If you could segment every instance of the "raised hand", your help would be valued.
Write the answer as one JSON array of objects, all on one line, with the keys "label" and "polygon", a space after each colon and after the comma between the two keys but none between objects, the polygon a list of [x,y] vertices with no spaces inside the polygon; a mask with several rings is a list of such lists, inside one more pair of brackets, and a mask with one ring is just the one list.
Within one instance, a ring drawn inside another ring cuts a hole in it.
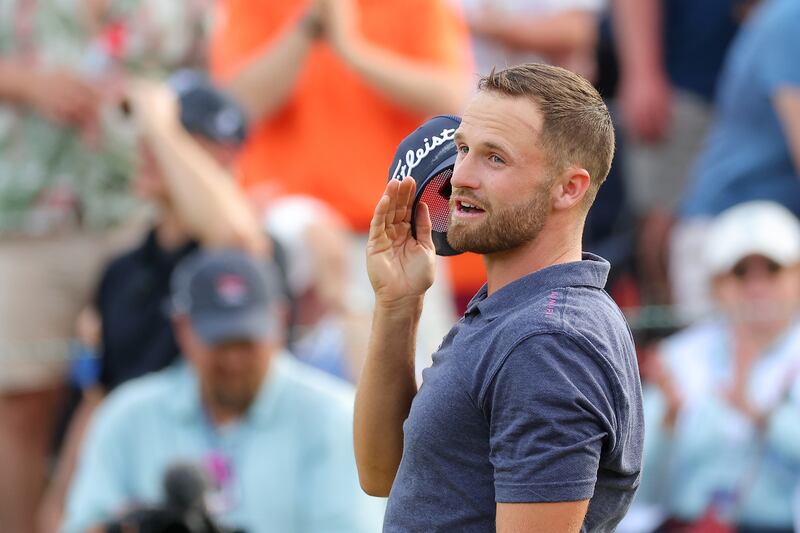
[{"label": "raised hand", "polygon": [[434,281],[435,265],[435,250],[431,235],[432,227],[427,205],[420,202],[416,214],[416,240],[411,233],[411,216],[416,184],[413,178],[405,177],[402,182],[394,179],[390,180],[375,210],[371,224],[367,248],[367,269],[377,302],[389,304],[398,303],[409,297],[414,298],[422,296]]},{"label": "raised hand", "polygon": [[133,115],[139,127],[146,131],[155,125],[162,124],[169,126],[179,126],[179,108],[177,98],[173,92],[165,83],[141,78],[128,80],[127,89],[127,98],[133,109]]},{"label": "raised hand", "polygon": [[28,84],[26,97],[26,101],[30,107],[49,120],[60,124],[87,127],[95,121],[101,100],[100,90],[94,86],[90,80],[86,79],[77,73],[66,69],[55,69],[57,70],[37,71],[32,74],[33,80]]},{"label": "raised hand", "polygon": [[325,31],[325,35],[331,45],[338,54],[346,59],[349,57],[357,37],[357,28],[358,10],[353,0],[316,0],[315,5],[321,14]]},{"label": "raised hand", "polygon": [[620,93],[624,123],[629,132],[635,137],[646,142],[656,142],[662,140],[668,133],[671,119],[672,107],[672,91],[666,78],[658,73],[650,75],[631,76],[626,77],[621,84]]}]

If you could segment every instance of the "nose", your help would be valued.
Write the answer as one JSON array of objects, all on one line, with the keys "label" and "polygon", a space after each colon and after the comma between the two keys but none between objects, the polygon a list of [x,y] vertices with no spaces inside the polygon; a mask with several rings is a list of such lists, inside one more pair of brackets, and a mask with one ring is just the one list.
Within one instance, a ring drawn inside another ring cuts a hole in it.
[{"label": "nose", "polygon": [[451,180],[451,186],[454,188],[478,189],[480,185],[479,174],[470,154],[459,156],[455,163]]}]

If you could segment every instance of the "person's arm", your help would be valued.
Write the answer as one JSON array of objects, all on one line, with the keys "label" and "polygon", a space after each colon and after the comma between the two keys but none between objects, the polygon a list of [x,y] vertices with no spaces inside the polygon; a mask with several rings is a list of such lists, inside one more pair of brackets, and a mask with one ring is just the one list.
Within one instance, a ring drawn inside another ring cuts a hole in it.
[{"label": "person's arm", "polygon": [[425,292],[432,285],[435,271],[435,252],[432,240],[430,216],[426,204],[419,204],[416,221],[418,240],[411,236],[411,213],[415,187],[413,179],[405,178],[402,183],[391,179],[377,206],[371,223],[367,251],[367,269],[375,294],[375,306],[367,357],[357,389],[354,422],[354,445],[360,483],[364,491],[373,496],[387,496],[394,481],[403,451],[403,425],[417,390],[415,376],[415,338]]},{"label": "person's arm", "polygon": [[424,115],[441,114],[457,114],[461,112],[468,94],[468,83],[458,64],[447,67],[419,62],[373,44],[361,36],[357,30],[356,18],[358,14],[352,0],[324,0],[323,14],[325,22],[326,36],[342,60],[377,90],[400,106]]},{"label": "person's arm", "polygon": [[101,387],[95,387],[84,392],[80,403],[70,423],[66,438],[59,458],[53,478],[44,497],[39,513],[39,526],[41,531],[48,532],[58,531],[61,521],[68,490],[76,468],[78,457],[86,431],[93,414],[102,401],[105,393]]},{"label": "person's arm", "polygon": [[0,57],[0,104],[7,103],[32,110],[46,118],[60,124],[86,125],[93,121],[100,101],[100,91],[81,75],[68,69],[55,69],[46,71],[11,57]]},{"label": "person's arm", "polygon": [[498,41],[512,47],[534,52],[546,56],[562,55],[590,49],[595,44],[597,37],[597,22],[595,14],[590,11],[577,9],[539,16],[518,16],[499,13],[496,9],[489,7],[470,20],[470,27],[475,33]]},{"label": "person's arm", "polygon": [[30,69],[23,66],[18,62],[4,58],[0,58],[0,102],[15,104],[26,104],[32,79],[30,73]]},{"label": "person's arm", "polygon": [[131,503],[131,497],[129,493],[131,451],[130,447],[134,441],[135,413],[112,394],[96,411],[88,426],[85,439],[81,447],[74,476],[68,491],[62,533],[83,533],[107,521]]},{"label": "person's arm", "polygon": [[251,123],[255,123],[277,112],[286,102],[295,86],[299,75],[304,65],[304,60],[313,43],[319,37],[320,23],[316,9],[312,7],[306,15],[290,26],[275,41],[271,41],[233,76],[226,84],[226,89],[244,109]]},{"label": "person's arm", "polygon": [[665,135],[670,122],[671,104],[671,87],[664,64],[662,22],[662,0],[613,0],[613,22],[621,72],[620,95],[624,123],[633,136],[650,141],[657,141]]},{"label": "person's arm", "polygon": [[496,517],[496,533],[579,533],[588,507],[588,499],[574,502],[497,504]]},{"label": "person's arm", "polygon": [[795,175],[800,177],[800,86],[785,85],[777,90],[773,98],[775,107],[786,137],[787,144],[795,169]]},{"label": "person's arm", "polygon": [[153,82],[136,81],[131,92],[134,109],[145,141],[154,155],[166,181],[169,197],[181,220],[192,236],[208,247],[230,247],[241,248],[258,256],[267,251],[267,242],[254,213],[229,173],[180,126],[175,98],[165,85]]}]

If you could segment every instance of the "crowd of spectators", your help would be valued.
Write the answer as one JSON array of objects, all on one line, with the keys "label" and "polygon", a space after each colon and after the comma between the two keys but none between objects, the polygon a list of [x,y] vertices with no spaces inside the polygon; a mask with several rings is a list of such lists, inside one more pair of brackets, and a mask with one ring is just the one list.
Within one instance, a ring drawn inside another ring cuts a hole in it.
[{"label": "crowd of spectators", "polygon": [[[546,62],[574,70],[596,84],[615,116],[618,144],[612,170],[586,223],[584,247],[613,262],[607,290],[628,314],[636,338],[645,395],[646,445],[640,492],[619,531],[786,533],[800,528],[800,31],[798,0],[341,0],[79,0],[75,2],[0,0],[0,527],[2,533],[84,533],[151,520],[170,497],[169,472],[183,469],[197,474],[210,520],[248,532],[379,532],[384,502],[361,493],[352,452],[352,394],[366,350],[372,301],[364,258],[366,233],[397,145],[428,116],[458,115],[474,91],[477,75],[518,63]],[[417,376],[486,276],[479,255],[439,258],[436,283],[426,299],[417,344]]]}]

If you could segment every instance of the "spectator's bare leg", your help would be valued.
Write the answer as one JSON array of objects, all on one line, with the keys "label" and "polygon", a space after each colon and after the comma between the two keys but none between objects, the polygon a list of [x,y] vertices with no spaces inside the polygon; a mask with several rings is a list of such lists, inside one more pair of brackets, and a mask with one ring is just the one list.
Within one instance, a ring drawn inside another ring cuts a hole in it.
[{"label": "spectator's bare leg", "polygon": [[44,390],[0,395],[0,530],[4,533],[30,533],[35,531],[35,517],[38,504],[45,488],[47,477],[50,445],[63,391],[61,387],[55,386]]}]

